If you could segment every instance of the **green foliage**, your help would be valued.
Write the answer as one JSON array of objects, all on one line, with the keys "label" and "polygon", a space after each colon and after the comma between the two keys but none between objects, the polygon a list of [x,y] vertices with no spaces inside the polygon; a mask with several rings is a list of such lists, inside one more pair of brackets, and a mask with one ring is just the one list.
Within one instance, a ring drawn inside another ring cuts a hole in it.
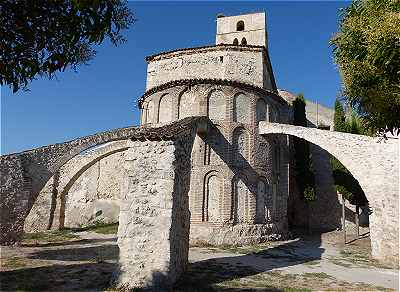
[{"label": "green foliage", "polygon": [[342,11],[340,30],[331,40],[335,60],[338,65],[343,82],[344,96],[353,109],[357,111],[366,122],[366,126],[371,130],[382,130],[386,128],[392,131],[396,128],[400,128],[400,0],[353,0],[352,4]]},{"label": "green foliage", "polygon": [[96,52],[92,49],[93,45],[102,43],[105,38],[109,39],[115,46],[125,41],[121,34],[133,21],[132,14],[123,0],[62,0],[40,1],[16,0],[2,0],[0,6],[0,84],[10,86],[14,92],[27,88],[28,83],[37,77],[44,75],[52,78],[56,71],[60,72],[69,67],[76,70],[77,66],[85,64],[94,57]]},{"label": "green foliage", "polygon": [[345,114],[342,103],[337,99],[335,100],[334,111],[334,130],[337,131],[342,132],[346,132],[346,127],[347,129]]},{"label": "green foliage", "polygon": [[362,189],[357,180],[345,169],[333,169],[333,176],[338,192],[344,195],[344,196],[351,204],[356,205],[363,206],[367,204],[368,202]]},{"label": "green foliage", "polygon": [[306,105],[304,95],[301,93],[300,93],[293,102],[294,118],[294,125],[306,127],[307,125],[307,121],[305,107]]},{"label": "green foliage", "polygon": [[[295,159],[296,179],[300,192],[306,200],[310,201],[315,200],[314,181],[314,175],[312,167],[312,161],[310,155],[309,145],[307,141],[298,138],[294,138]],[[303,94],[299,94],[293,103],[294,115],[294,125],[306,127],[307,125],[307,121],[305,107],[306,106],[305,101]]]}]

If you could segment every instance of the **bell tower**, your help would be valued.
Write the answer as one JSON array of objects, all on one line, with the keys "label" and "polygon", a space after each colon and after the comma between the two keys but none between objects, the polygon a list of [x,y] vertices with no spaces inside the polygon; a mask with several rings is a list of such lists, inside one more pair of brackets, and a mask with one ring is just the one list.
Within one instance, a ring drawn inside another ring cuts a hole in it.
[{"label": "bell tower", "polygon": [[258,13],[253,13],[231,16],[225,16],[220,13],[217,17],[217,25],[216,44],[252,45],[261,46],[265,46],[267,49],[267,36],[266,27],[265,12],[256,12]]}]

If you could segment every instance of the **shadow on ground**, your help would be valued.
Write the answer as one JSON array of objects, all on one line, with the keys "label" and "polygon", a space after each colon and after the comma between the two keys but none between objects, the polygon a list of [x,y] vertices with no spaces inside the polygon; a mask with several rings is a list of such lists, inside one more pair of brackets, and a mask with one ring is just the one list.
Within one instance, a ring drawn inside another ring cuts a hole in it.
[{"label": "shadow on ground", "polygon": [[95,261],[116,260],[118,257],[119,250],[117,245],[106,244],[106,245],[85,247],[81,247],[62,249],[51,249],[43,250],[36,252],[32,253],[28,258],[33,259],[48,260],[69,261]]},{"label": "shadow on ground", "polygon": [[[267,281],[263,281],[264,284],[262,288],[242,288],[240,284],[241,278],[253,276],[276,269],[301,264],[312,261],[320,260],[324,250],[321,246],[321,239],[320,235],[314,235],[312,236],[303,236],[292,242],[282,244],[272,248],[268,248],[243,255],[227,257],[212,258],[196,262],[190,264],[187,271],[175,286],[174,291],[186,292],[187,291],[195,292],[212,291],[228,291],[232,292],[241,291],[291,291],[290,289],[278,288],[274,287]],[[220,283],[232,282],[227,285]],[[235,285],[239,286],[236,289]]]},{"label": "shadow on ground", "polygon": [[116,267],[116,264],[110,263],[87,263],[85,264],[59,265],[55,265],[43,267],[21,269],[10,271],[5,271],[0,273],[1,291],[100,291],[109,286],[112,274]]}]

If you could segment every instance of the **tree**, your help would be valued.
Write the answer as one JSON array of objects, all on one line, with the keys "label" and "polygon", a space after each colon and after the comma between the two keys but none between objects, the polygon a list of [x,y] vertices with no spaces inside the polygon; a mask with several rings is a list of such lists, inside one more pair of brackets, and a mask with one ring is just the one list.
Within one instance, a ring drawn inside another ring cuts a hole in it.
[{"label": "tree", "polygon": [[342,11],[339,31],[331,40],[335,60],[339,68],[343,83],[343,94],[345,99],[366,123],[369,129],[384,131],[388,130],[393,132],[396,128],[400,128],[400,0],[353,0],[352,4]]},{"label": "tree", "polygon": [[94,57],[96,52],[91,46],[102,43],[105,38],[110,40],[115,46],[125,41],[121,32],[129,27],[134,21],[132,14],[124,0],[50,0],[46,1],[32,0],[3,0],[0,4],[0,84],[10,86],[15,92],[21,89],[26,89],[29,83],[38,76],[47,76],[51,79],[56,72],[60,72],[71,66],[75,71],[80,64],[85,64]]},{"label": "tree", "polygon": [[[309,144],[308,142],[299,138],[294,138],[295,159],[296,179],[300,192],[304,198],[308,201],[312,201],[315,199],[314,182],[314,175],[310,153]],[[296,98],[293,103],[294,119],[294,125],[299,126],[307,127],[307,121],[305,108],[306,104],[305,102],[304,95],[300,93]]]}]

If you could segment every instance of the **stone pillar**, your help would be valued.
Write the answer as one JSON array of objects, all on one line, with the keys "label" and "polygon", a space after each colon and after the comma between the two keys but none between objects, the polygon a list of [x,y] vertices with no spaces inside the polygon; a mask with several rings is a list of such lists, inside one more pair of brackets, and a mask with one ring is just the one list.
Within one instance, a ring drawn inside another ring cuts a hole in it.
[{"label": "stone pillar", "polygon": [[0,245],[8,245],[19,244],[22,239],[23,233],[24,221],[29,211],[29,201],[31,189],[31,182],[24,172],[23,162],[19,156],[15,155],[10,155],[6,156],[0,157]]},{"label": "stone pillar", "polygon": [[125,288],[146,287],[158,291],[169,290],[180,275],[185,271],[188,261],[190,219],[188,193],[190,185],[190,156],[193,142],[188,137],[186,141],[180,139],[173,141],[130,141],[126,155],[125,168],[127,175],[126,185],[122,189],[118,236],[118,244],[120,251],[118,271],[115,276],[116,286]]}]

